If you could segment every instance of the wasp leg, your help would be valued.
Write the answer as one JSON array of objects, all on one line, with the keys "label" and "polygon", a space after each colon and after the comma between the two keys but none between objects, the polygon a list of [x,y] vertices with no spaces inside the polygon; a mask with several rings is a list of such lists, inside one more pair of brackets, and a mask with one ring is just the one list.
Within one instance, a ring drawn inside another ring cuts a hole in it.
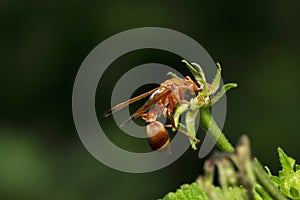
[{"label": "wasp leg", "polygon": [[178,99],[175,95],[171,94],[168,97],[169,102],[168,115],[170,117],[171,123],[173,128],[177,129],[175,123],[173,115],[174,107],[174,101],[175,103],[180,101]]},{"label": "wasp leg", "polygon": [[198,92],[199,91],[202,89],[199,87],[198,86],[189,76],[186,76],[185,78],[188,82],[192,84],[193,86],[194,91]]},{"label": "wasp leg", "polygon": [[[200,143],[200,140],[197,138],[191,135],[185,131],[179,128],[177,128],[175,127],[176,130],[185,135],[196,142],[196,143]],[[167,124],[169,125],[163,125],[167,128],[173,128],[173,125],[171,124]]]}]

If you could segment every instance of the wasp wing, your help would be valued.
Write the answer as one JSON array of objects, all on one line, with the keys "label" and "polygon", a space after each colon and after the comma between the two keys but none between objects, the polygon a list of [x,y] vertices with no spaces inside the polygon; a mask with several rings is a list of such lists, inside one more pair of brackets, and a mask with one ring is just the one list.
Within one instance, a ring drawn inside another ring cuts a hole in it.
[{"label": "wasp wing", "polygon": [[140,117],[150,109],[152,105],[156,103],[163,98],[172,92],[170,89],[164,87],[160,87],[161,91],[162,92],[160,92],[152,98],[151,98],[141,107],[129,118],[123,123],[120,125],[123,126],[131,120],[134,120]]},{"label": "wasp wing", "polygon": [[120,110],[130,104],[140,100],[150,95],[160,88],[159,86],[158,88],[156,88],[152,90],[142,94],[138,96],[126,101],[119,104],[115,106],[103,114],[104,117],[107,117],[112,114]]}]

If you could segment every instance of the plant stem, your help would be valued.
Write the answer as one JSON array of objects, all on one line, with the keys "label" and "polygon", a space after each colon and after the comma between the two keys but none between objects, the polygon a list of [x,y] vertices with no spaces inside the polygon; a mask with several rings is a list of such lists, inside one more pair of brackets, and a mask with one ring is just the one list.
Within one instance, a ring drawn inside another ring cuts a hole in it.
[{"label": "plant stem", "polygon": [[200,108],[200,123],[201,123],[203,128],[209,131],[213,138],[217,140],[217,144],[220,149],[221,150],[225,152],[233,152],[234,150],[234,148],[229,142],[218,126],[216,122],[211,114],[210,110],[207,108],[202,108],[204,107]]},{"label": "plant stem", "polygon": [[286,199],[283,195],[278,189],[269,177],[266,172],[263,168],[259,161],[255,158],[252,162],[252,167],[256,176],[258,181],[263,187],[274,199],[279,200],[286,200]]},{"label": "plant stem", "polygon": [[[217,140],[217,144],[221,151],[226,152],[232,152],[235,150],[234,148],[227,139],[218,126],[216,122],[211,114],[210,110],[207,108],[202,108],[204,107],[200,108],[200,122],[202,126],[205,130],[208,130],[213,138]],[[278,189],[269,177],[264,169],[257,159],[254,159],[248,167],[248,170],[253,171],[258,181],[268,194],[273,198],[277,200],[286,200],[286,199],[283,195]],[[252,177],[252,182],[255,178]]]}]

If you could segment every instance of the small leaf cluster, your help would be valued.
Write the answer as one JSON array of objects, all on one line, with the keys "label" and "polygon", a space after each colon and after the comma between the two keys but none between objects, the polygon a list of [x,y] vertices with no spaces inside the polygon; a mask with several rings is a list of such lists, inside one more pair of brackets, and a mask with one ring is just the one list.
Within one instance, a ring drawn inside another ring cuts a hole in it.
[{"label": "small leaf cluster", "polygon": [[[204,175],[199,176],[195,182],[191,184],[184,184],[175,193],[171,192],[164,197],[163,200],[227,200],[237,199],[272,200],[300,199],[300,165],[296,164],[294,159],[286,155],[282,149],[278,147],[279,160],[283,169],[279,171],[278,176],[272,175],[268,167],[263,168],[258,159],[251,157],[249,141],[248,136],[242,136],[239,143],[236,148],[232,146],[218,126],[210,112],[209,108],[221,98],[228,90],[237,86],[234,82],[226,84],[222,87],[220,92],[217,92],[220,86],[221,78],[221,66],[217,64],[218,70],[216,76],[211,84],[207,83],[204,72],[198,64],[183,60],[187,67],[191,72],[200,88],[196,97],[185,104],[180,104],[176,109],[174,115],[174,120],[177,127],[184,128],[192,137],[196,135],[195,125],[196,125],[197,116],[200,115],[200,123],[203,130],[208,130],[211,136],[217,140],[217,145],[222,152],[215,153],[211,158],[206,160],[204,166]],[[179,117],[186,112],[186,127],[179,123]],[[196,145],[195,141],[191,140],[192,148],[196,149]],[[218,181],[218,185],[215,185],[215,174],[217,174]]]},{"label": "small leaf cluster", "polygon": [[171,192],[166,195],[163,199],[164,200],[184,200],[188,199],[201,200],[208,200],[208,197],[206,193],[203,189],[201,189],[197,183],[193,183],[191,184],[185,184],[180,187],[175,193]]},{"label": "small leaf cluster", "polygon": [[216,103],[227,91],[238,86],[237,85],[236,83],[227,83],[223,85],[220,91],[218,93],[221,82],[221,71],[222,71],[221,67],[219,63],[215,64],[217,65],[217,72],[211,84],[207,82],[205,74],[202,68],[199,64],[195,63],[190,63],[186,60],[182,60],[182,62],[186,64],[186,66],[193,75],[196,81],[200,86],[200,90],[197,95],[197,101],[198,99],[196,106],[194,103],[194,107],[200,109],[198,108],[205,107],[210,107]]},{"label": "small leaf cluster", "polygon": [[[210,158],[205,161],[204,168],[204,175],[199,176],[194,183],[182,185],[176,192],[169,192],[162,200],[230,200],[234,199],[239,200],[247,200],[251,199],[258,200],[269,200],[276,199],[280,200],[289,199],[300,199],[300,165],[296,164],[294,159],[286,155],[282,149],[278,147],[279,160],[283,169],[279,171],[279,176],[272,175],[268,167],[265,167],[267,173],[258,161],[259,160],[251,158],[248,138],[245,135],[240,140],[240,145],[237,146],[234,153],[229,153],[217,152]],[[218,185],[214,185],[215,173],[216,168],[218,171]]]},{"label": "small leaf cluster", "polygon": [[[175,126],[185,129],[187,133],[194,137],[196,136],[196,126],[199,115],[202,109],[207,109],[215,104],[226,92],[232,88],[237,87],[237,83],[228,83],[222,86],[221,90],[219,91],[221,80],[221,67],[219,63],[217,63],[217,72],[211,84],[207,82],[204,72],[200,65],[196,63],[191,63],[186,60],[182,60],[182,61],[193,75],[195,80],[200,87],[196,97],[192,98],[187,104],[185,103],[179,104],[176,109],[173,118],[174,118]],[[180,117],[184,113],[186,112],[185,125],[179,123]],[[196,150],[197,149],[195,140],[190,139],[191,147]],[[169,73],[169,75],[179,78],[175,74]],[[177,129],[173,129],[174,132]]]},{"label": "small leaf cluster", "polygon": [[[180,187],[175,193],[171,192],[166,195],[163,199],[164,200],[209,200],[211,199],[203,189],[199,187],[200,186],[196,183],[193,183],[189,184],[185,184]],[[248,199],[247,195],[247,191],[242,187],[229,187],[226,195],[226,199],[236,200],[247,199]],[[217,186],[212,186],[210,192],[214,194],[216,199],[224,199],[224,194],[221,188]]]},{"label": "small leaf cluster", "polygon": [[295,163],[295,159],[292,158],[286,155],[284,151],[280,148],[278,148],[279,160],[281,164],[282,168],[283,169],[279,171],[279,175],[277,176],[272,175],[270,171],[267,167],[265,167],[270,177],[284,195],[292,199],[300,199],[300,165],[296,164]]}]

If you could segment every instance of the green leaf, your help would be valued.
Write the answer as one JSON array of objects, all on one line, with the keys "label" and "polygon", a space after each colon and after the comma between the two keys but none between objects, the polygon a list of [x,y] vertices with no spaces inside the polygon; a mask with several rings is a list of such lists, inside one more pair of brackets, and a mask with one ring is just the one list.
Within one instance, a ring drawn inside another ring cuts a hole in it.
[{"label": "green leaf", "polygon": [[[193,75],[194,77],[203,87],[202,89],[203,89],[201,93],[203,94],[201,95],[208,96],[209,94],[209,93],[205,77],[205,75],[202,69],[199,65],[195,63],[191,64],[186,60],[182,60],[183,63],[185,63],[187,67]],[[194,68],[196,67],[197,69]]]},{"label": "green leaf", "polygon": [[224,85],[221,90],[212,100],[210,105],[214,105],[227,91],[238,86],[237,85],[236,83],[228,83]]},{"label": "green leaf", "polygon": [[280,179],[276,176],[272,176],[270,177],[273,182],[278,186],[280,183]]},{"label": "green leaf", "polygon": [[[270,176],[272,180],[278,187],[283,194],[287,197],[294,199],[300,199],[300,173],[299,166],[297,163],[295,166],[295,160],[287,155],[279,146],[278,150],[279,158],[282,168],[283,169],[279,171],[279,176]],[[295,168],[297,170],[294,170],[294,166]]]},{"label": "green leaf", "polygon": [[[228,190],[228,195],[227,199],[230,200],[245,200],[249,199],[247,193],[246,189],[243,187],[229,187]],[[222,195],[221,197],[218,199],[222,199]]]},{"label": "green leaf", "polygon": [[297,188],[291,187],[290,190],[291,197],[294,199],[300,199],[300,197],[299,190],[295,189]]},{"label": "green leaf", "polygon": [[295,165],[295,170],[298,171],[300,171],[300,165],[298,164]]},{"label": "green leaf", "polygon": [[193,184],[185,184],[180,187],[175,193],[173,192],[168,193],[163,199],[164,200],[216,200],[214,199],[223,200],[248,200],[249,198],[247,194],[247,190],[243,187],[236,186],[227,188],[226,192],[225,192],[219,187],[218,187],[211,185],[207,186],[203,188],[201,187],[196,183],[191,183]]},{"label": "green leaf", "polygon": [[197,183],[193,183],[191,184],[185,184],[180,187],[175,193],[172,192],[167,194],[163,199],[164,200],[209,200],[205,191],[201,189]]},{"label": "green leaf", "polygon": [[283,173],[284,173],[288,175],[288,174],[293,173],[294,170],[293,169],[295,164],[295,160],[292,158],[288,157],[280,147],[278,149],[279,158],[282,168]]},{"label": "green leaf", "polygon": [[215,93],[219,88],[221,80],[221,67],[219,63],[218,63],[216,64],[218,69],[215,77],[212,83],[213,88],[214,86],[215,91],[212,92]]},{"label": "green leaf", "polygon": [[175,78],[180,79],[180,77],[178,77],[175,73],[171,72],[168,72],[167,75],[173,77],[171,78]]},{"label": "green leaf", "polygon": [[[175,124],[176,127],[179,127],[179,121],[180,117],[184,112],[188,110],[189,106],[188,104],[179,104],[179,105],[176,109],[174,115],[173,113],[173,117]],[[174,128],[172,128],[173,133],[175,131],[177,130]]]},{"label": "green leaf", "polygon": [[272,176],[270,169],[266,166],[263,167],[266,169],[266,170],[269,176]]},{"label": "green leaf", "polygon": [[203,80],[205,83],[205,77],[203,77],[201,76],[205,74],[203,72],[202,75],[186,60],[182,60],[182,62],[186,64],[187,67],[193,75],[198,82],[199,80],[202,84]]},{"label": "green leaf", "polygon": [[206,189],[206,190],[209,195],[208,195],[210,200],[211,199],[216,200],[214,199],[221,200],[248,200],[249,198],[247,192],[247,191],[244,187],[240,186],[228,187],[225,191],[224,187],[222,190],[220,187],[214,186],[210,186],[210,187]]},{"label": "green leaf", "polygon": [[[196,137],[196,133],[195,126],[196,119],[199,114],[199,109],[191,110],[191,109],[187,112],[186,117],[186,127],[187,131],[191,136]],[[194,140],[190,139],[190,141],[192,149],[197,150],[196,143]]]},{"label": "green leaf", "polygon": [[280,181],[278,177],[277,176],[273,176],[271,173],[270,169],[266,166],[263,168],[265,168],[269,176],[274,183],[278,186],[280,183]]},{"label": "green leaf", "polygon": [[199,64],[195,63],[190,63],[194,66],[192,67],[195,67],[200,75],[204,81],[205,82],[206,82],[206,78],[204,72],[202,68]]}]

